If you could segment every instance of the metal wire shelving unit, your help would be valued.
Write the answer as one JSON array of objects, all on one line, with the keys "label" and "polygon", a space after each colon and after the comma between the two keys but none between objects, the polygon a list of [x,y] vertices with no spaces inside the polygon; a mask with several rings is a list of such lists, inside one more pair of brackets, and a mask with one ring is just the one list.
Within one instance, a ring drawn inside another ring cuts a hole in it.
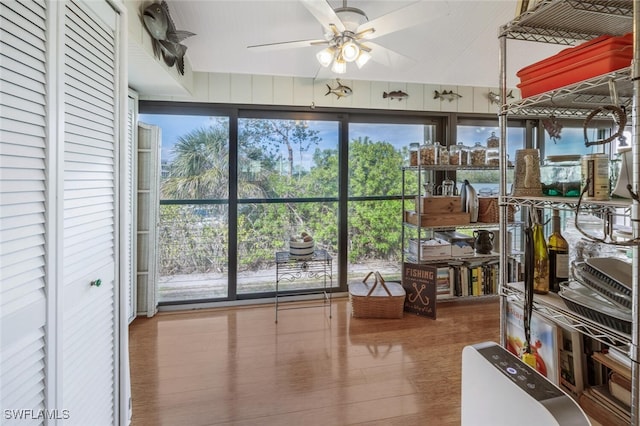
[{"label": "metal wire shelving unit", "polygon": [[[637,192],[640,181],[640,154],[638,138],[640,131],[637,114],[640,89],[639,56],[640,45],[639,26],[640,0],[542,0],[534,7],[500,28],[499,34],[500,56],[500,97],[503,101],[499,116],[502,143],[500,155],[501,172],[500,183],[500,233],[503,245],[507,227],[507,207],[511,205],[539,208],[556,208],[575,211],[577,200],[549,197],[534,197],[520,198],[507,195],[506,165],[507,161],[507,119],[508,115],[545,117],[551,115],[566,118],[585,118],[594,107],[614,103],[625,107],[633,128],[631,144],[633,148],[633,190]],[[534,96],[508,103],[506,82],[507,64],[507,40],[515,40],[572,45],[606,34],[619,36],[633,32],[634,52],[631,67],[619,70]],[[640,264],[638,247],[633,245],[633,278],[632,329],[630,334],[621,333],[582,316],[568,309],[560,297],[554,294],[534,298],[534,311],[558,324],[572,328],[590,337],[607,344],[628,344],[630,348],[628,355],[632,362],[631,425],[640,425],[640,377],[639,358],[640,330],[638,323],[640,293],[639,288]],[[500,257],[501,335],[504,340],[506,325],[506,305],[509,300],[521,303],[525,300],[522,283],[506,283],[507,271],[506,255]],[[590,202],[582,207],[603,212],[619,209],[630,215],[634,239],[640,235],[638,202],[612,200],[608,202]]]}]

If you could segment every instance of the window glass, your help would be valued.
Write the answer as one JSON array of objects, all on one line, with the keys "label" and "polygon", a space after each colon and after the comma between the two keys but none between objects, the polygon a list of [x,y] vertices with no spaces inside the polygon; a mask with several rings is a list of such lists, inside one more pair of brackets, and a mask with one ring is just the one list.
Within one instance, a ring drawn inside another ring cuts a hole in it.
[{"label": "window glass", "polygon": [[[459,189],[466,178],[481,196],[497,196],[499,192],[500,171],[497,168],[493,169],[461,170],[456,173],[456,184]],[[459,143],[461,142],[467,149],[471,149],[478,142],[483,148],[487,148],[487,140],[491,137],[499,137],[500,130],[497,124],[493,126],[481,125],[457,125],[456,129]],[[508,162],[514,163],[516,150],[524,148],[525,138],[525,127],[510,126],[507,130],[508,143],[507,152]],[[507,175],[507,180],[509,186],[512,181],[513,177],[513,170],[508,170]],[[503,140],[498,143],[502,144]],[[507,189],[509,192],[510,186]]]},{"label": "window glass", "polygon": [[238,198],[269,198],[273,199],[311,197],[338,197],[337,174],[338,123],[333,121],[292,120],[270,119],[251,119],[239,119],[238,164]]},{"label": "window glass", "polygon": [[159,265],[158,300],[162,303],[227,297],[228,291],[227,256],[228,236],[229,152],[229,118],[203,115],[140,114],[139,121],[157,126],[161,129],[160,205],[159,209],[158,240]]},{"label": "window glass", "polygon": [[[398,197],[402,196],[403,173],[401,167],[408,165],[409,154],[408,147],[411,142],[435,141],[436,126],[431,124],[358,123],[349,123],[349,197],[365,199],[350,199],[348,206],[348,260],[349,282],[360,282],[370,270],[378,270],[387,279],[401,280],[402,219],[402,202]],[[416,174],[410,173],[405,182],[407,194],[415,194],[417,190]]]},{"label": "window glass", "polygon": [[[299,237],[304,232],[312,236],[316,249],[324,249],[334,256],[337,250],[337,202],[324,199],[338,197],[338,121],[328,121],[244,118],[239,120],[238,139],[238,194],[237,261],[238,267],[237,294],[275,292],[275,252],[289,251],[289,239]],[[278,291],[322,287],[324,277],[300,277],[300,279],[283,280]]]}]

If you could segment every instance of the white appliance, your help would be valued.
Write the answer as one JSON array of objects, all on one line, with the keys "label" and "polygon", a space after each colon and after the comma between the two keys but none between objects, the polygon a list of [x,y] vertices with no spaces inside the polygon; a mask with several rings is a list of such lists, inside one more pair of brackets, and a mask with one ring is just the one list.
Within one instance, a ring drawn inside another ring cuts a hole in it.
[{"label": "white appliance", "polygon": [[591,425],[590,421],[576,402],[568,395],[518,358],[496,343],[491,341],[464,347],[462,354],[461,426],[468,426],[549,426],[553,425],[572,426]]}]

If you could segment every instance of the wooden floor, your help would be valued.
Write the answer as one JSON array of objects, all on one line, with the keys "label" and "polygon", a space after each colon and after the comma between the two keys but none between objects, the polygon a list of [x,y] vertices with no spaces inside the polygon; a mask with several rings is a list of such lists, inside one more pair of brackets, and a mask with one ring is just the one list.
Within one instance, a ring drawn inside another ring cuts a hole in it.
[{"label": "wooden floor", "polygon": [[133,407],[133,426],[186,425],[353,425],[460,425],[461,350],[465,345],[490,340],[499,341],[499,301],[494,298],[474,301],[440,303],[437,309],[437,321],[406,313],[403,319],[352,319],[348,299],[334,299],[331,320],[327,308],[319,307],[279,311],[276,325],[273,304],[200,311],[161,313],[151,319],[136,319],[130,329],[130,343]]}]

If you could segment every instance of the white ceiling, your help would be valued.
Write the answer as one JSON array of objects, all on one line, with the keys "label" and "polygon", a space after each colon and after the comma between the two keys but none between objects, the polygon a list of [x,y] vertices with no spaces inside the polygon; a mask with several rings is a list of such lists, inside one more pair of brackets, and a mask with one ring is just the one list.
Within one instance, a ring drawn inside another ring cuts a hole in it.
[{"label": "white ceiling", "polygon": [[[272,75],[330,79],[336,77],[319,66],[314,55],[322,47],[313,46],[264,52],[248,49],[250,45],[323,38],[323,28],[305,6],[298,0],[168,0],[169,9],[177,29],[197,33],[183,42],[188,47],[187,56],[194,72]],[[514,18],[517,0],[420,0],[424,7],[424,23],[408,28],[399,25],[397,31],[374,39],[376,43],[415,60],[413,66],[400,65],[395,67],[385,66],[371,61],[360,70],[350,63],[346,74],[339,77],[345,80],[363,80],[488,87],[497,87],[499,83],[499,44],[497,35],[499,27]],[[517,83],[515,72],[521,68],[558,51],[561,47],[525,42],[509,41],[507,83],[512,88]],[[363,10],[371,20],[417,2],[397,0],[349,0],[347,5]],[[448,13],[435,18],[428,16],[431,9],[444,6]],[[328,0],[334,9],[343,5],[343,0]]]}]

